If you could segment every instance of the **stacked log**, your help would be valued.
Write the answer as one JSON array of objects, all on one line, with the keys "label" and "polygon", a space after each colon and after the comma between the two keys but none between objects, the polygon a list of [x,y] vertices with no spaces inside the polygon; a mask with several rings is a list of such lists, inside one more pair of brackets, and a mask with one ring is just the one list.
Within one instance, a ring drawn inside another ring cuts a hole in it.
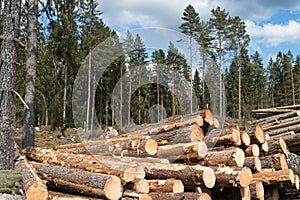
[{"label": "stacked log", "polygon": [[298,111],[276,112],[280,117],[273,115],[253,121],[247,129],[241,129],[238,123],[228,123],[221,129],[218,121],[208,109],[188,115],[172,117],[156,123],[142,126],[138,129],[130,130],[117,136],[103,140],[59,146],[53,149],[41,148],[28,148],[20,153],[26,157],[28,165],[32,166],[33,170],[47,187],[49,199],[85,198],[126,199],[223,199],[227,197],[233,199],[264,199],[280,197],[282,189],[289,188],[289,194],[298,195],[297,191],[299,187],[298,167],[300,162],[298,155],[290,152],[288,148],[297,146],[299,141],[297,133],[281,135],[275,134],[275,130],[284,128],[275,124],[279,119],[287,120],[283,123],[288,126],[295,126],[292,122],[298,115]]}]

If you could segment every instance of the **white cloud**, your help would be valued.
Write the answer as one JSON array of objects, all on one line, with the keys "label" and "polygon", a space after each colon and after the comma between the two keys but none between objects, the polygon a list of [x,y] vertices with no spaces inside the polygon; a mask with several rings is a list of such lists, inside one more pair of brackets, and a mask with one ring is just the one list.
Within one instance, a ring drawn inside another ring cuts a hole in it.
[{"label": "white cloud", "polygon": [[262,43],[268,46],[272,46],[274,47],[287,42],[293,43],[300,42],[300,22],[294,21],[296,20],[291,20],[286,24],[273,24],[269,23],[261,25],[261,26],[256,24],[252,21],[246,20],[247,31],[252,38],[252,39],[256,39],[257,43]]},{"label": "white cloud", "polygon": [[101,1],[99,0],[100,10],[104,12],[102,16],[104,21],[110,26],[127,26],[134,24],[143,27],[155,26],[157,27],[177,29],[181,22],[181,19],[184,8],[189,4],[193,5],[198,13],[200,14],[201,19],[205,20],[209,19],[212,9],[219,6],[229,12],[231,16],[239,15],[242,19],[246,20],[246,19],[258,22],[262,20],[266,20],[270,18],[277,9],[288,9],[295,10],[300,8],[300,2],[297,0],[281,1],[283,0],[263,0],[265,1],[257,0],[248,1],[228,0],[224,1],[218,0],[174,0],[170,1],[154,0],[109,0]]}]

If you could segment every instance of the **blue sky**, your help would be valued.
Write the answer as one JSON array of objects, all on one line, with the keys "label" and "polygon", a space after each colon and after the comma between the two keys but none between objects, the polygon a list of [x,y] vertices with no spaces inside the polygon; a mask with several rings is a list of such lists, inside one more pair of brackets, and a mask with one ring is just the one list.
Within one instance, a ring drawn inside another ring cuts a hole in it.
[{"label": "blue sky", "polygon": [[[151,47],[167,48],[168,39],[173,40],[175,44],[180,35],[178,27],[182,22],[181,18],[184,8],[189,4],[193,5],[200,16],[201,20],[208,20],[211,14],[210,10],[219,6],[229,12],[231,16],[240,16],[245,22],[247,26],[247,31],[252,39],[249,48],[251,54],[257,51],[261,54],[265,65],[271,57],[275,57],[278,51],[286,52],[290,49],[295,56],[300,54],[300,1],[298,0],[213,0],[174,0],[170,1],[156,0],[103,0],[99,1],[100,9],[103,13],[102,18],[106,24],[120,33],[124,33],[129,29],[134,33],[140,33],[139,30],[148,30],[147,37],[142,38],[147,47]],[[163,41],[156,38],[159,35],[154,34],[155,30],[162,34],[166,33],[173,36],[165,37]],[[174,37],[171,31],[178,32]],[[183,44],[179,44],[178,48],[181,48]],[[158,42],[154,42],[155,38]]]}]

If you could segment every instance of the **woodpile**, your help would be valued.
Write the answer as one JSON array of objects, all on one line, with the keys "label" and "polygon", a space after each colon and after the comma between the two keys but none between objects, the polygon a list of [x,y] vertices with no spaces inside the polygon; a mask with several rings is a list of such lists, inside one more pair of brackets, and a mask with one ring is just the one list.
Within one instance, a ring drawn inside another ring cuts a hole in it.
[{"label": "woodpile", "polygon": [[[299,195],[299,168],[300,160],[297,148],[300,141],[298,129],[291,130],[287,127],[295,127],[300,114],[298,108],[288,107],[281,110],[280,108],[259,111],[255,110],[254,114],[263,113],[259,120],[253,120],[248,128],[241,128],[237,123],[227,124],[223,127],[208,109],[184,116],[177,116],[152,124],[146,125],[111,138],[104,140],[58,146],[54,149],[40,148],[28,148],[22,151],[16,166],[23,174],[27,198],[38,199],[139,199],[143,200],[166,199],[232,199],[297,199]],[[283,128],[287,132],[282,132]]]}]

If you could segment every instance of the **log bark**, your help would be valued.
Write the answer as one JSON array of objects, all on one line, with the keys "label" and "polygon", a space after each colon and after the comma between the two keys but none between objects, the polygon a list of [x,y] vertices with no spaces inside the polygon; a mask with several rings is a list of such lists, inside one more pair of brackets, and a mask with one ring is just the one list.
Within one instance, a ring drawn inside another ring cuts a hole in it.
[{"label": "log bark", "polygon": [[279,200],[280,198],[279,192],[278,188],[277,188],[271,187],[273,188],[269,188],[265,189],[264,198],[266,200]]},{"label": "log bark", "polygon": [[249,186],[247,187],[240,188],[241,198],[243,200],[251,200],[251,194]]},{"label": "log bark", "polygon": [[214,129],[209,132],[204,139],[205,143],[210,147],[216,146],[227,145],[233,145],[239,142],[240,138],[240,132],[234,127],[231,128],[227,127],[228,128],[220,129]]},{"label": "log bark", "polygon": [[290,126],[297,124],[299,124],[300,122],[300,116],[295,116],[295,117],[284,119],[285,120],[275,121],[276,122],[266,124],[263,126],[262,127],[265,132],[272,132],[270,131],[274,130]]},{"label": "log bark", "polygon": [[203,142],[198,142],[194,143],[182,143],[173,145],[169,145],[161,146],[158,148],[157,157],[160,158],[164,158],[168,159],[172,161],[179,160],[199,159],[200,159],[204,158],[207,154],[207,147],[205,143]]},{"label": "log bark", "polygon": [[149,185],[150,189],[150,192],[158,192],[175,193],[183,193],[184,191],[184,186],[181,180],[172,178],[171,179],[163,180],[148,180]]},{"label": "log bark", "polygon": [[205,186],[208,188],[212,188],[215,184],[215,174],[213,170],[211,168],[199,165],[190,166],[182,164],[171,164],[169,165],[164,167],[156,168],[148,168],[146,171],[146,178],[149,179],[168,179],[173,178],[182,180],[183,184],[184,184],[185,188],[194,190],[195,187],[200,186]]},{"label": "log bark", "polygon": [[260,158],[255,156],[251,156],[253,157],[245,157],[245,159],[244,166],[249,168],[253,171],[251,172],[257,172],[261,171],[262,167]]},{"label": "log bark", "polygon": [[252,180],[252,174],[251,170],[247,167],[242,167],[244,168],[238,167],[235,168],[231,167],[210,167],[214,170],[216,178],[216,184],[215,182],[216,187],[248,187],[250,184]]},{"label": "log bark", "polygon": [[202,166],[203,165],[210,166],[220,166],[224,165],[231,166],[235,166],[242,167],[244,163],[245,155],[243,150],[237,147],[233,147],[220,151],[216,151],[210,152],[204,157],[204,161],[201,161]]},{"label": "log bark", "polygon": [[296,133],[298,134],[287,135],[282,137],[282,138],[285,142],[288,147],[296,146],[300,145],[300,133]]},{"label": "log bark", "polygon": [[287,132],[292,131],[296,132],[300,131],[300,124],[296,124],[294,125],[293,125],[285,127],[272,130],[266,132],[270,135],[271,136],[272,136]]},{"label": "log bark", "polygon": [[211,196],[206,193],[200,193],[202,194],[196,193],[191,193],[193,192],[186,193],[188,192],[182,193],[164,193],[156,192],[154,193],[144,194],[140,196],[139,200],[168,200],[172,199],[173,200],[190,199],[197,200],[211,200]]},{"label": "log bark", "polygon": [[61,188],[67,190],[71,192],[89,195],[96,197],[99,197],[118,200],[122,196],[122,192],[123,188],[122,189],[121,181],[118,177],[114,176],[110,176],[96,173],[91,173],[83,170],[63,167],[62,166],[58,166],[35,163],[32,162],[33,167],[37,170],[38,175],[42,177],[45,181],[46,180],[49,187],[57,188]]},{"label": "log bark", "polygon": [[29,200],[37,200],[35,199],[43,200],[47,200],[48,198],[48,192],[47,188],[45,184],[38,176],[33,168],[28,162],[26,158],[23,158],[18,160],[15,164],[15,169],[22,173],[23,177],[23,182],[24,188],[26,195],[26,199]]},{"label": "log bark", "polygon": [[258,182],[263,182],[264,184],[273,185],[279,185],[285,183],[294,183],[294,174],[292,170],[288,169],[287,170],[283,170],[273,171],[269,170],[263,171],[253,174],[253,181]]},{"label": "log bark", "polygon": [[23,181],[23,177],[21,172],[14,170],[0,170],[0,193],[13,194],[21,195],[23,190],[22,181]]},{"label": "log bark", "polygon": [[261,166],[262,168],[266,168],[270,169],[271,168],[275,170],[284,170],[288,169],[287,161],[286,160],[286,156],[282,153],[277,153],[279,154],[275,154],[263,157],[260,158],[261,162]]},{"label": "log bark", "polygon": [[300,112],[298,111],[293,111],[286,113],[273,116],[252,121],[252,124],[260,124],[262,125],[276,121],[281,121],[283,119],[296,116],[300,116]]},{"label": "log bark", "polygon": [[268,151],[263,153],[264,154],[261,154],[265,156],[279,153],[283,153],[287,156],[288,156],[288,152],[289,152],[288,148],[285,142],[282,138],[278,138],[280,139],[276,139],[274,140],[270,139],[268,142]]}]

